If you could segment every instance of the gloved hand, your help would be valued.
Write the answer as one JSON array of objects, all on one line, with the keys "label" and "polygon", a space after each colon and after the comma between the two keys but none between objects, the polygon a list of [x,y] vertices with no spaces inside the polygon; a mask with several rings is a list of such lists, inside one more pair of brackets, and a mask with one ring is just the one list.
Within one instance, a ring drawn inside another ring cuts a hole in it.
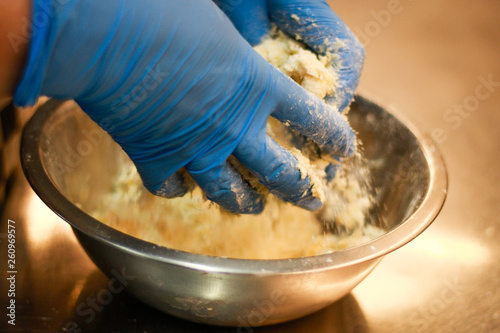
[{"label": "gloved hand", "polygon": [[34,28],[26,69],[14,97],[16,105],[32,105],[39,95],[76,100],[83,110],[115,139],[135,163],[146,188],[154,194],[169,197],[185,195],[187,181],[180,169],[184,167],[209,198],[231,212],[246,213],[259,213],[263,208],[261,197],[226,160],[232,154],[279,198],[309,209],[317,209],[322,204],[311,194],[311,179],[301,177],[296,158],[265,134],[267,118],[272,115],[318,143],[325,151],[333,155],[344,156],[351,154],[355,146],[353,132],[347,123],[335,110],[307,92],[262,59],[241,36],[228,19],[211,0],[105,0],[34,0]]},{"label": "gloved hand", "polygon": [[359,82],[364,60],[364,51],[363,47],[352,32],[338,16],[333,12],[325,1],[321,0],[214,0],[223,11],[228,15],[239,32],[253,45],[258,44],[271,28],[271,22],[286,33],[293,37],[302,41],[317,54],[324,54],[328,51],[333,51],[337,56],[332,65],[337,68],[339,73],[338,88],[335,95],[327,96],[326,100],[342,111],[348,106],[352,99]]}]

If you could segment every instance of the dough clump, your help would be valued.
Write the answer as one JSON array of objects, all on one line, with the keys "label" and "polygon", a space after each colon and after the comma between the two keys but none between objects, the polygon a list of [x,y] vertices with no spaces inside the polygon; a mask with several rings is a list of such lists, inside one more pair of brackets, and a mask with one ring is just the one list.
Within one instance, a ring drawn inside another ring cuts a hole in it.
[{"label": "dough clump", "polygon": [[270,37],[266,38],[258,45],[254,48],[260,55],[282,72],[291,78],[305,89],[322,99],[334,93],[338,78],[337,73],[331,63],[335,56],[332,52],[319,56],[311,51],[306,49],[302,43],[291,38],[279,30],[273,30]]}]

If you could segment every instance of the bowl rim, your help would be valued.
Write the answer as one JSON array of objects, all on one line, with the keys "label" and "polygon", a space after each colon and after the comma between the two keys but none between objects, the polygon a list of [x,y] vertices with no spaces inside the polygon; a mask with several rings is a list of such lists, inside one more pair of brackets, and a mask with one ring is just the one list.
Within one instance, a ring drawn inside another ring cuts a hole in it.
[{"label": "bowl rim", "polygon": [[356,104],[367,104],[385,112],[408,129],[416,139],[423,153],[429,169],[429,186],[419,207],[401,223],[384,234],[368,242],[346,249],[314,256],[284,259],[240,259],[196,254],[169,248],[136,238],[108,226],[89,215],[65,198],[47,174],[40,155],[40,136],[45,124],[63,104],[74,101],[49,100],[39,107],[24,129],[21,142],[21,164],[27,179],[34,191],[46,205],[71,226],[76,233],[80,232],[98,241],[131,254],[152,260],[205,272],[265,275],[272,274],[301,273],[322,270],[329,270],[353,265],[377,259],[403,246],[418,236],[434,221],[444,204],[447,192],[448,182],[446,167],[439,151],[431,139],[404,117],[393,110],[382,107],[368,98],[356,94],[355,99]]}]

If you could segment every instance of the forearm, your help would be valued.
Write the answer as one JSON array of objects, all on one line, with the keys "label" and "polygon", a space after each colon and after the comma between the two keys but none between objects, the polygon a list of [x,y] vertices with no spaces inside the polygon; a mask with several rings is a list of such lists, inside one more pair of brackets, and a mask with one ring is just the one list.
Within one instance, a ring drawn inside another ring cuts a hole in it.
[{"label": "forearm", "polygon": [[22,75],[28,51],[31,28],[29,23],[31,20],[31,0],[0,0],[0,96],[0,105],[3,105],[12,98]]}]

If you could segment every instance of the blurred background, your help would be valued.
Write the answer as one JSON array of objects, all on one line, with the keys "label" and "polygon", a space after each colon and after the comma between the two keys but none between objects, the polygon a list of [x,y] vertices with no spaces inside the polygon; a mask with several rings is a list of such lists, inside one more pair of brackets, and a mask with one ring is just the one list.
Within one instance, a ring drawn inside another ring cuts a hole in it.
[{"label": "blurred background", "polygon": [[[344,332],[500,332],[500,157],[498,147],[500,139],[500,0],[467,1],[463,0],[375,0],[369,1],[337,0],[328,2],[359,37],[366,49],[366,62],[360,85],[361,92],[413,122],[436,141],[447,165],[449,178],[449,192],[443,210],[431,227],[415,240],[384,259],[374,272],[347,296],[324,310],[299,320],[271,327],[214,328],[189,323],[157,312],[122,293],[118,294],[104,307],[95,310],[92,319],[89,312],[82,314],[77,307],[97,295],[109,281],[91,262],[78,244],[68,225],[47,209],[27,185],[19,165],[19,137],[22,126],[31,115],[33,109],[17,110],[11,106],[1,110],[0,145],[1,155],[0,206],[2,210],[0,225],[0,267],[6,267],[6,232],[8,219],[16,221],[18,250],[16,295],[17,311],[16,327],[7,325],[3,309],[0,319],[0,332],[143,332],[316,332],[321,333]],[[0,272],[0,308],[7,306],[5,272]]]}]

